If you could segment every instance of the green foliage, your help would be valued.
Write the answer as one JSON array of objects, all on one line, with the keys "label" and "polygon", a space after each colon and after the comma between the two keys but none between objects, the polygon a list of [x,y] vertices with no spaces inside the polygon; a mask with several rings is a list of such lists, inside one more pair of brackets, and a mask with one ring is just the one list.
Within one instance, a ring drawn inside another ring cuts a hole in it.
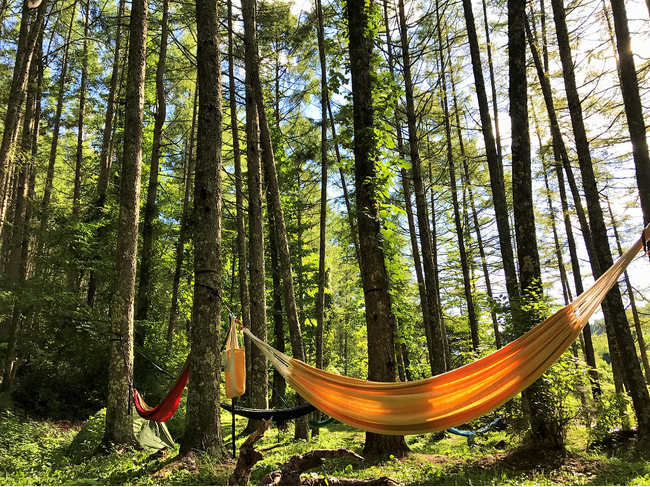
[{"label": "green foliage", "polygon": [[596,444],[602,442],[610,437],[612,433],[622,428],[626,430],[630,428],[630,419],[629,414],[630,398],[626,395],[614,392],[606,392],[598,396],[592,407],[585,412],[585,420],[588,426],[587,432],[590,443]]}]

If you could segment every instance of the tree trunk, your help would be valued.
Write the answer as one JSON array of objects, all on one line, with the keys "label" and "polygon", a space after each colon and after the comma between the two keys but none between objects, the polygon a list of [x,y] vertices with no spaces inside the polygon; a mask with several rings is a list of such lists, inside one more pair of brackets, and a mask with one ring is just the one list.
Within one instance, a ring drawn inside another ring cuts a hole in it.
[{"label": "tree trunk", "polygon": [[[161,154],[161,144],[167,108],[165,89],[165,76],[168,32],[169,10],[169,0],[164,0],[161,27],[160,49],[158,57],[158,63],[156,71],[156,99],[157,105],[154,124],[151,163],[143,225],[142,238],[142,253],[136,312],[136,321],[147,321],[150,298],[151,275],[153,260],[153,224],[158,215],[158,209],[156,203],[159,170]],[[140,344],[144,344],[144,326],[135,333]]]},{"label": "tree trunk", "polygon": [[86,4],[86,10],[84,24],[84,35],[82,55],[82,63],[79,94],[79,104],[78,113],[77,136],[76,162],[75,171],[72,212],[74,216],[78,216],[80,209],[83,156],[84,133],[85,125],[85,112],[88,70],[88,38],[90,15],[90,0]]},{"label": "tree trunk", "polygon": [[440,49],[440,73],[442,105],[444,117],[445,133],[447,152],[447,160],[449,171],[450,190],[451,190],[453,210],[463,277],[463,281],[468,313],[468,319],[474,353],[477,352],[480,345],[478,330],[478,324],[472,294],[470,274],[465,244],[456,184],[455,167],[451,134],[450,116],[448,106],[448,99],[446,85],[446,72],[444,55],[447,49],[443,48],[443,44],[441,24],[441,13],[438,9],[438,0],[436,4],[437,16],[437,22],[438,42]]},{"label": "tree trunk", "polygon": [[[242,4],[242,16],[244,20],[245,63],[247,155],[249,222],[249,253],[251,328],[252,333],[263,341],[267,339],[264,242],[262,189],[262,171],[260,149],[258,112],[253,85],[253,67],[257,60],[257,47],[255,5],[255,0],[245,0]],[[266,358],[256,347],[250,347],[251,353],[250,390],[249,394],[251,407],[259,409],[268,409],[268,368]],[[250,420],[246,429],[250,433],[256,430],[259,425],[259,421]]]},{"label": "tree trunk", "polygon": [[486,156],[487,158],[498,233],[501,250],[501,257],[503,261],[507,292],[512,306],[518,296],[517,278],[508,214],[509,216],[502,164],[499,159],[496,148],[483,74],[478,41],[472,8],[471,0],[463,0],[463,7],[467,28],[476,92],[478,100],[482,131],[485,143]]},{"label": "tree trunk", "polygon": [[241,152],[239,142],[239,125],[237,113],[237,103],[236,98],[237,94],[234,70],[235,66],[232,0],[227,0],[228,12],[228,28],[229,86],[231,125],[233,144],[233,154],[235,170],[236,211],[237,227],[237,249],[239,256],[238,276],[240,301],[243,326],[250,328],[250,301],[247,274],[248,263],[246,247],[246,237],[243,181],[241,159]]},{"label": "tree trunk", "polygon": [[[431,334],[433,327],[430,314],[426,286],[422,266],[419,247],[417,239],[418,235],[415,224],[413,210],[411,202],[412,198],[409,179],[409,174],[403,166],[400,171],[406,211],[413,258],[417,281],[423,320],[423,326],[427,343],[429,366],[431,368],[434,361],[435,350]],[[394,71],[394,58],[392,50],[392,43],[389,25],[388,6],[388,2],[384,0],[383,4],[384,12],[384,20],[386,27],[386,34],[387,38],[386,43],[388,55],[388,64],[392,79],[394,83],[396,79]],[[400,111],[398,100],[395,100],[394,108],[395,120],[394,124],[396,129],[398,154],[404,154],[404,147],[401,122]]]},{"label": "tree trunk", "polygon": [[[277,178],[274,155],[264,101],[263,92],[259,71],[259,58],[256,39],[255,24],[250,22],[255,19],[250,16],[244,16],[245,31],[251,31],[253,44],[246,43],[246,50],[251,49],[250,66],[247,62],[247,73],[250,68],[251,82],[258,113],[260,129],[260,137],[263,149],[262,153],[265,169],[268,174],[268,194],[273,202],[274,219],[277,229],[279,253],[283,277],[284,300],[291,341],[293,357],[299,360],[305,361],[305,355],[298,314],[293,283],[293,272],[291,264],[287,232],[281,204],[280,191]],[[307,420],[303,417],[296,420],[295,437],[306,439],[308,435]]]},{"label": "tree trunk", "polygon": [[[324,26],[321,0],[315,0],[315,10],[318,21],[317,32],[321,78],[321,182],[319,232],[318,288],[315,306],[316,320],[316,350],[315,364],[317,368],[322,369],[324,365],[323,356],[323,345],[325,302],[326,272],[326,234],[327,212],[328,156],[327,122],[328,92],[326,57],[324,41]],[[312,435],[319,435],[319,428],[312,428]]]},{"label": "tree trunk", "polygon": [[[631,284],[628,272],[624,271],[624,277],[630,302],[630,306],[632,313],[641,359],[645,372],[646,382],[650,385],[650,365],[647,354],[646,345],[642,330],[638,311],[634,295],[634,291]],[[619,255],[619,257],[623,255],[623,251],[616,224],[610,202],[608,198],[606,198],[609,213],[613,229]]]},{"label": "tree trunk", "polygon": [[169,321],[167,333],[167,347],[170,348],[173,342],[173,338],[177,328],[178,316],[178,296],[184,256],[184,249],[188,236],[187,222],[189,213],[190,202],[193,185],[193,178],[195,157],[194,152],[195,129],[196,125],[198,93],[198,82],[194,90],[193,104],[193,112],[189,144],[186,152],[186,156],[183,207],[181,218],[179,235],[176,247],[176,254],[174,275],[173,279],[172,296]]},{"label": "tree trunk", "polygon": [[[101,218],[107,197],[110,171],[112,163],[112,144],[113,120],[115,109],[118,81],[120,77],[120,60],[122,21],[124,16],[125,0],[120,0],[116,22],[115,45],[110,85],[107,102],[99,166],[99,172],[97,186],[97,197],[94,208],[91,213],[90,221]],[[93,266],[90,272],[88,284],[87,303],[89,307],[93,308],[97,285],[97,276]],[[48,170],[49,183],[51,188],[54,171],[54,163],[57,157],[51,158]],[[58,122],[55,120],[56,129],[53,137],[58,138],[58,127],[57,123],[60,123],[60,111],[57,105]],[[98,238],[103,235],[103,227],[98,230]],[[97,261],[101,259],[100,255],[95,255],[92,260]],[[63,93],[64,89],[61,85],[59,93]]]},{"label": "tree trunk", "polygon": [[[541,269],[537,245],[532,188],[532,174],[528,120],[526,67],[525,2],[521,0],[508,0],[508,16],[509,90],[512,140],[512,155],[513,203],[518,257],[523,309],[515,326],[515,332],[518,337],[532,328],[542,318],[536,305],[542,298]],[[530,414],[531,440],[537,445],[546,445],[559,449],[563,448],[561,435],[554,434],[557,429],[548,423],[549,419],[545,417],[546,400],[543,382],[539,379],[523,392],[523,397]]]},{"label": "tree trunk", "polygon": [[[17,190],[15,194],[15,206],[13,222],[11,227],[13,231],[10,246],[9,261],[7,267],[7,275],[14,285],[26,279],[26,261],[27,255],[22,251],[29,238],[27,228],[29,222],[28,207],[29,209],[28,193],[29,183],[33,169],[34,161],[27,155],[32,152],[33,132],[36,128],[35,112],[36,84],[39,70],[37,62],[31,62],[21,145],[20,150],[24,156],[14,165],[18,171],[17,178]],[[0,392],[9,392],[16,373],[20,326],[22,315],[21,298],[15,302],[9,329],[9,339],[5,359],[3,379],[0,388]]]},{"label": "tree trunk", "polygon": [[[646,129],[637,76],[628,25],[626,8],[624,0],[611,0],[619,59],[621,89],[623,98],[635,165],[637,182],[642,210],[645,224],[650,222],[650,158],[646,133]],[[650,14],[650,2],[646,1]]]},{"label": "tree trunk", "polygon": [[[16,59],[7,105],[4,126],[3,138],[0,144],[0,187],[4,186],[5,178],[9,176],[12,157],[12,153],[18,134],[22,106],[25,99],[26,86],[34,51],[41,31],[49,0],[32,1],[24,0]],[[0,197],[0,209],[4,211],[8,194],[4,193]],[[6,217],[3,212],[0,216],[0,226]],[[35,15],[35,17],[30,23],[30,18]]]},{"label": "tree trunk", "polygon": [[[349,27],[349,47],[353,97],[356,206],[360,248],[363,258],[361,262],[361,275],[365,300],[368,344],[368,380],[393,382],[395,377],[395,360],[394,341],[395,319],[392,313],[389,283],[380,231],[380,222],[376,192],[376,176],[375,159],[377,155],[374,134],[374,114],[372,98],[370,61],[373,41],[369,34],[368,11],[363,0],[348,0],[346,13]],[[403,436],[388,436],[367,432],[364,455],[394,454],[401,455],[409,451]]]},{"label": "tree trunk", "polygon": [[198,88],[199,95],[198,112],[196,175],[194,191],[194,213],[196,228],[193,238],[194,244],[194,273],[195,277],[192,325],[190,329],[190,341],[191,345],[186,424],[180,450],[184,454],[194,451],[205,451],[219,462],[225,453],[221,431],[220,414],[221,348],[221,218],[222,206],[221,197],[222,91],[219,40],[219,20],[216,0],[196,0]]},{"label": "tree trunk", "polygon": [[[575,78],[563,3],[562,0],[552,0],[556,29],[568,103],[576,143],[576,147],[588,209],[590,225],[592,230],[600,272],[607,270],[613,262],[597,186],[590,155],[589,143],[583,121],[581,104]],[[643,442],[650,441],[650,399],[638,360],[622,360],[622,367],[637,417],[639,438]],[[615,342],[622,357],[636,357],[636,352],[618,285],[614,286],[605,299],[606,306],[611,316],[611,323],[615,337]]]},{"label": "tree trunk", "polygon": [[410,68],[411,64],[408,41],[408,35],[403,0],[398,1],[399,18],[401,30],[404,84],[407,107],[407,121],[409,137],[409,142],[418,224],[422,254],[424,277],[427,300],[427,306],[430,313],[430,331],[431,343],[429,347],[432,374],[437,375],[446,371],[443,336],[445,332],[439,319],[441,312],[438,305],[439,301],[436,295],[436,272],[433,259],[433,251],[426,200],[426,196],[423,181],[419,148],[419,140],[417,132],[415,108],[412,79]]},{"label": "tree trunk", "polygon": [[148,8],[145,0],[133,0],[131,11],[130,38],[125,103],[124,151],[120,176],[121,182],[119,223],[118,221],[115,291],[111,308],[111,332],[109,363],[109,389],[106,419],[106,428],[102,444],[106,448],[113,444],[136,445],[132,422],[130,397],[133,375],[133,321],[136,272],[142,153],[142,129],[143,123],[147,25]]}]

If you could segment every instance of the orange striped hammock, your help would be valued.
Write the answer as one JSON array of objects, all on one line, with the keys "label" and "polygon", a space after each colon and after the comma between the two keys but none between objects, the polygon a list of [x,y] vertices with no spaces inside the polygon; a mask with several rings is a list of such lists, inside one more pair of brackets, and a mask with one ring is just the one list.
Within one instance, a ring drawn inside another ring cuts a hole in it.
[{"label": "orange striped hammock", "polygon": [[650,224],[637,242],[586,291],[569,304],[516,340],[489,355],[462,367],[427,379],[401,383],[372,382],[341,376],[315,368],[279,352],[244,329],[244,333],[249,336],[298,394],[321,411],[346,424],[362,430],[389,435],[418,434],[443,430],[463,424],[486,414],[508,401],[539,378],[571,345],[614,284],[646,242],[645,235],[650,235]]}]

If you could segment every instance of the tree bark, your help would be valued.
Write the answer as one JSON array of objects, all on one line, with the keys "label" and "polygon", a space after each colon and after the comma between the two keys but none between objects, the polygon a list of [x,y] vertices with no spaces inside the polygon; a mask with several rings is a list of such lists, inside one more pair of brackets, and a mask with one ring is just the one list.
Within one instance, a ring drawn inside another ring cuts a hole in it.
[{"label": "tree bark", "polygon": [[[253,67],[257,60],[257,47],[255,5],[255,0],[245,0],[242,4],[242,16],[244,20],[246,107],[247,157],[249,219],[249,253],[251,328],[252,333],[263,341],[267,340],[264,240],[262,192],[262,172],[260,148],[258,111],[253,86]],[[268,368],[266,358],[256,347],[250,347],[251,353],[250,390],[249,395],[252,408],[268,409]],[[260,423],[250,419],[246,431],[253,432]]]},{"label": "tree bark", "polygon": [[142,136],[146,58],[147,17],[148,13],[147,2],[143,0],[133,0],[131,11],[130,38],[125,103],[125,135],[121,175],[120,208],[118,226],[115,289],[111,311],[111,335],[109,362],[109,390],[106,419],[106,427],[102,445],[106,448],[113,444],[136,445],[132,423],[130,395],[133,376],[133,322],[136,270],[142,152]]},{"label": "tree bark", "polygon": [[186,152],[185,183],[182,214],[181,216],[179,236],[176,247],[176,253],[175,266],[172,289],[172,297],[169,321],[167,332],[167,347],[171,348],[178,321],[178,296],[184,256],[184,250],[185,244],[188,238],[188,227],[187,223],[194,177],[193,179],[195,158],[194,151],[195,132],[197,112],[198,90],[198,83],[196,84],[193,100],[193,113],[189,141],[189,145]]},{"label": "tree bark", "polygon": [[[365,301],[368,348],[368,380],[393,382],[396,373],[394,343],[395,318],[392,313],[389,283],[380,231],[380,222],[376,192],[376,143],[374,137],[374,114],[372,97],[370,60],[372,51],[373,39],[369,34],[368,11],[364,0],[348,0],[346,12],[349,29],[349,46],[353,99],[354,141],[356,204],[360,249],[363,258],[361,262],[361,275]],[[388,436],[367,432],[364,455],[394,454],[401,455],[409,451],[403,436]]]},{"label": "tree bark", "polygon": [[412,78],[410,68],[411,64],[408,40],[408,35],[403,0],[398,0],[398,6],[402,48],[404,85],[407,108],[406,114],[409,138],[410,156],[415,196],[417,217],[422,255],[427,302],[427,306],[431,320],[428,324],[431,328],[428,334],[431,338],[429,349],[432,375],[444,373],[449,365],[445,363],[444,344],[444,331],[440,318],[441,312],[436,294],[436,271],[433,258],[432,242],[422,174],[416,120]]},{"label": "tree bark", "polygon": [[88,42],[90,14],[90,1],[86,1],[86,8],[84,24],[84,33],[82,53],[82,62],[79,93],[79,104],[78,113],[77,136],[76,160],[74,184],[72,212],[76,217],[80,212],[82,176],[83,152],[85,125],[85,112],[88,70]]},{"label": "tree bark", "polygon": [[[146,204],[144,214],[142,237],[142,253],[136,312],[136,322],[147,320],[150,300],[150,291],[153,260],[153,224],[159,213],[156,203],[162,139],[167,107],[165,89],[165,77],[168,33],[169,11],[169,0],[163,0],[163,10],[162,14],[160,47],[156,72],[156,99],[157,105],[154,124],[151,161]],[[144,326],[136,331],[136,339],[144,345]]]},{"label": "tree bark", "polygon": [[[590,155],[589,144],[582,116],[582,109],[575,78],[564,8],[562,0],[552,0],[557,35],[564,76],[568,104],[571,117],[579,163],[586,197],[590,224],[593,234],[599,271],[603,272],[612,266],[613,262],[597,186]],[[640,442],[650,441],[650,398],[638,360],[622,360],[622,367],[636,413]],[[622,357],[636,357],[636,351],[629,327],[619,287],[615,284],[605,299],[606,306],[611,316],[611,323],[615,337],[615,342]]]},{"label": "tree bark", "polygon": [[219,462],[225,454],[220,424],[221,338],[221,313],[222,301],[221,270],[221,216],[222,210],[221,173],[222,119],[222,95],[219,25],[217,0],[196,0],[198,88],[199,95],[198,110],[196,175],[194,189],[194,213],[196,228],[193,238],[194,246],[194,279],[193,322],[189,332],[191,345],[186,424],[185,432],[181,444],[180,452],[186,454],[192,451],[206,451]]},{"label": "tree bark", "polygon": [[[646,135],[646,130],[634,58],[634,54],[632,50],[626,9],[624,0],[611,0],[619,59],[619,68],[621,87],[632,148],[642,212],[646,223],[650,222],[650,157]],[[646,1],[650,14],[650,2]]]},{"label": "tree bark", "polygon": [[472,7],[470,0],[463,0],[463,9],[466,22],[476,91],[478,100],[481,123],[481,129],[483,134],[488,165],[498,233],[501,250],[501,257],[503,262],[508,296],[511,303],[515,302],[519,294],[517,284],[517,276],[512,245],[510,226],[508,218],[509,214],[504,180],[503,167],[497,153],[483,74],[478,41]]},{"label": "tree bark", "polygon": [[[305,361],[305,354],[298,314],[293,283],[293,273],[290,256],[288,238],[282,207],[269,126],[266,114],[262,87],[259,70],[259,58],[256,39],[251,44],[246,43],[246,49],[253,50],[250,57],[251,65],[247,64],[247,73],[250,68],[250,78],[258,113],[264,166],[268,176],[268,194],[273,202],[274,219],[277,229],[279,253],[283,277],[284,301],[292,348],[293,357],[301,361]],[[296,438],[306,439],[308,435],[307,418],[297,418],[295,434]],[[251,35],[256,38],[255,25],[251,25],[252,17],[244,16],[245,30],[252,30]]]},{"label": "tree bark", "polygon": [[[90,217],[91,221],[101,218],[107,197],[110,171],[112,164],[112,145],[113,123],[116,101],[118,82],[120,78],[120,69],[122,20],[124,16],[125,0],[120,0],[116,22],[115,45],[109,91],[108,95],[100,156],[96,201]],[[88,284],[87,303],[89,307],[93,308],[97,285],[97,277],[94,267],[90,271]],[[54,172],[55,157],[50,159],[51,170],[48,166],[48,174],[50,189]],[[98,238],[103,234],[103,226],[98,231]],[[102,257],[96,254],[92,260],[97,261]],[[53,136],[58,139],[58,125]],[[60,124],[60,111],[57,105],[58,120]],[[64,89],[61,85],[59,93],[63,93]]]},{"label": "tree bark", "polygon": [[[12,150],[17,139],[21,114],[21,108],[25,99],[27,81],[33,56],[48,6],[49,0],[32,1],[26,0],[24,2],[14,71],[8,99],[4,124],[3,138],[0,144],[0,187],[5,186],[5,179],[9,175],[12,157]],[[4,193],[0,197],[0,226],[5,218],[4,211],[8,194]],[[34,14],[34,19],[29,21]]]}]

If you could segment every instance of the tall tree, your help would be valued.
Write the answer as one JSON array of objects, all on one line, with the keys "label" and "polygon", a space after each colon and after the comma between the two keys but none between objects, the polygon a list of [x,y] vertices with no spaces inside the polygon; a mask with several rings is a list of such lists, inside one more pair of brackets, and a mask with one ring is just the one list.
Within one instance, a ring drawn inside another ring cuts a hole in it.
[{"label": "tall tree", "polygon": [[[356,207],[359,235],[360,250],[363,257],[360,266],[364,296],[368,343],[368,380],[392,382],[396,373],[394,344],[395,318],[392,311],[388,277],[381,235],[377,196],[377,152],[374,131],[374,115],[372,91],[371,58],[374,39],[369,23],[369,7],[364,0],[348,0],[346,8],[349,30],[349,50],[353,101]],[[388,436],[367,432],[364,455],[377,455],[390,453],[400,455],[409,451],[403,436]]]},{"label": "tall tree", "polygon": [[146,55],[148,5],[145,0],[133,0],[131,10],[130,35],[125,100],[125,136],[120,177],[120,209],[118,225],[115,288],[111,310],[111,333],[109,363],[109,392],[106,417],[106,430],[101,444],[105,447],[123,444],[135,445],[130,405],[133,374],[133,327],[138,233],[141,175]]},{"label": "tall tree", "polygon": [[[118,83],[121,77],[121,62],[122,20],[124,16],[125,0],[120,0],[117,15],[115,29],[113,61],[102,136],[102,140],[99,163],[99,173],[97,183],[97,195],[94,208],[91,214],[90,220],[99,219],[103,213],[108,191],[110,170],[112,165],[112,146],[113,124],[118,88]],[[97,275],[94,266],[91,270],[88,282],[87,303],[90,307],[94,306],[95,295],[97,286]],[[48,166],[48,181],[50,181],[50,188],[54,172],[55,154],[50,160],[50,166]],[[57,104],[57,120],[60,121],[60,110]],[[56,128],[53,138],[58,138],[58,124]],[[95,262],[101,259],[101,255],[95,255],[94,260]],[[99,236],[103,230],[98,230]],[[60,87],[61,93],[64,89]],[[43,199],[45,207],[45,196]]]},{"label": "tall tree", "polygon": [[[242,4],[242,16],[244,21],[246,112],[247,160],[248,204],[249,224],[248,228],[249,244],[249,277],[251,332],[264,341],[267,337],[264,233],[263,224],[262,173],[259,132],[258,110],[253,87],[253,66],[257,60],[257,47],[255,5],[254,0],[245,0]],[[268,409],[268,367],[266,359],[257,347],[250,347],[249,341],[251,373],[246,375],[250,378],[248,387],[251,406],[260,409]],[[254,431],[257,427],[251,419],[246,431]]]},{"label": "tall tree", "polygon": [[177,329],[177,325],[179,314],[179,304],[178,306],[180,282],[185,250],[185,244],[188,239],[188,223],[193,185],[193,180],[195,157],[194,150],[196,126],[198,93],[198,79],[194,90],[193,103],[193,112],[189,138],[187,145],[185,160],[185,172],[183,206],[181,217],[179,234],[176,246],[176,253],[174,275],[172,285],[172,298],[167,333],[167,346],[171,347]]},{"label": "tall tree", "polygon": [[[4,124],[3,136],[0,145],[0,188],[6,187],[12,158],[12,151],[17,140],[22,106],[25,99],[26,87],[33,55],[41,31],[48,6],[49,0],[24,0],[18,43],[12,81],[8,98]],[[0,196],[0,226],[4,220],[4,213],[9,195],[6,190]]]},{"label": "tall tree", "polygon": [[218,460],[225,454],[221,431],[219,402],[221,370],[220,366],[222,289],[221,282],[221,214],[222,210],[221,179],[222,113],[222,94],[219,24],[217,0],[197,0],[196,5],[198,86],[199,97],[198,112],[196,174],[194,192],[194,214],[196,229],[193,236],[194,248],[194,272],[195,276],[192,325],[190,329],[190,375],[185,432],[181,444],[181,452],[206,451]]},{"label": "tall tree", "polygon": [[479,47],[471,1],[463,0],[463,9],[466,22],[472,65],[481,121],[481,128],[484,139],[494,206],[501,253],[501,258],[503,262],[508,296],[512,304],[518,296],[517,276],[512,245],[510,226],[508,218],[509,214],[504,179],[503,167],[497,152],[485,85]]},{"label": "tall tree", "polygon": [[[267,194],[271,199],[278,239],[278,247],[283,278],[284,301],[292,348],[293,357],[299,360],[305,361],[305,355],[293,283],[293,273],[289,248],[288,236],[282,206],[269,125],[267,117],[262,86],[259,69],[259,57],[257,46],[254,16],[244,15],[245,32],[251,30],[252,42],[246,44],[247,75],[250,69],[250,79],[257,108],[264,166],[265,172],[268,176],[267,184],[268,188]],[[308,435],[307,421],[305,417],[296,419],[295,437],[307,439]],[[249,58],[249,49],[253,50]]]},{"label": "tall tree", "polygon": [[443,335],[445,332],[440,318],[442,313],[439,307],[439,301],[437,297],[436,272],[434,263],[432,243],[422,172],[417,129],[410,54],[406,18],[403,0],[398,0],[398,6],[401,35],[402,58],[405,94],[407,108],[406,113],[409,138],[409,145],[419,233],[422,250],[422,256],[427,303],[430,318],[430,322],[425,322],[425,326],[431,326],[426,336],[431,338],[429,345],[429,352],[431,363],[431,370],[434,375],[445,372],[448,367],[445,360]]},{"label": "tall tree", "polygon": [[[165,84],[165,76],[167,52],[169,13],[169,0],[163,0],[163,8],[161,26],[160,44],[156,72],[156,107],[153,136],[151,161],[146,203],[144,213],[142,237],[142,252],[136,310],[136,321],[143,321],[147,319],[150,302],[150,293],[153,258],[153,224],[158,214],[157,202],[158,177],[161,155],[161,145],[167,108]],[[140,342],[144,343],[144,330],[140,329],[136,335]]]},{"label": "tall tree", "polygon": [[90,0],[88,0],[85,5],[84,28],[82,54],[82,61],[79,92],[78,122],[77,127],[77,144],[72,211],[74,215],[78,215],[80,210],[81,198],[82,172],[85,129],[86,102],[88,78],[88,49],[90,18]]},{"label": "tall tree", "polygon": [[[627,13],[624,0],[611,0],[619,59],[620,79],[623,98],[635,165],[637,182],[642,210],[645,224],[650,222],[650,156],[646,134],[646,128],[639,90],[637,75],[628,24]],[[646,1],[650,14],[650,1]]]},{"label": "tall tree", "polygon": [[[562,0],[552,0],[552,5],[568,103],[576,144],[576,148],[587,204],[590,226],[592,231],[599,271],[603,272],[613,265],[613,261],[592,163],[587,135],[583,119],[581,102],[576,82],[564,7]],[[642,442],[650,441],[650,398],[638,360],[622,360],[623,374],[627,383],[637,417],[639,437]],[[637,357],[636,352],[618,285],[616,283],[605,299],[605,306],[610,314],[615,342],[621,357]]]},{"label": "tall tree", "polygon": [[477,353],[479,346],[478,324],[472,294],[470,273],[461,220],[461,215],[457,191],[454,156],[451,129],[451,118],[447,93],[446,56],[450,46],[443,47],[442,26],[442,14],[439,7],[439,1],[437,0],[436,5],[438,43],[440,47],[439,68],[442,103],[447,153],[447,161],[454,216],[454,221],[457,235],[459,252],[463,277],[463,284],[467,306],[467,312],[473,349]]},{"label": "tall tree", "polygon": [[[537,243],[532,186],[532,167],[530,143],[526,68],[525,1],[519,0],[508,0],[509,92],[512,141],[512,162],[513,200],[516,239],[522,297],[522,310],[515,325],[515,334],[520,335],[532,328],[542,317],[538,311],[543,292],[541,276],[541,268]],[[539,379],[525,390],[523,396],[529,412],[532,440],[539,445],[546,445],[556,448],[563,448],[562,437],[545,415],[545,395],[543,382]]]}]

